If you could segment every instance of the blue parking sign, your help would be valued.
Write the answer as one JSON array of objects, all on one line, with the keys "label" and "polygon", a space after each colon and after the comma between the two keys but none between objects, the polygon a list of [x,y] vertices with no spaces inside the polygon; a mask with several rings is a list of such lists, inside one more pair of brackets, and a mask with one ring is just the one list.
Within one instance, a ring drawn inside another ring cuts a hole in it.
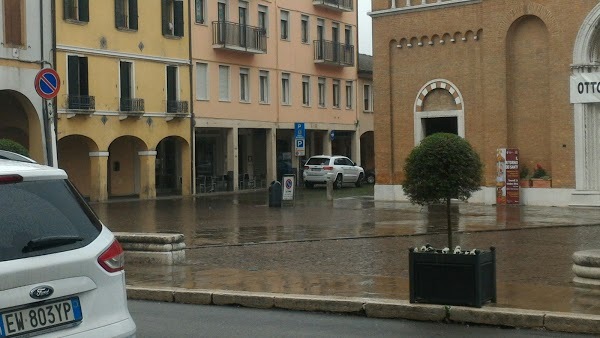
[{"label": "blue parking sign", "polygon": [[294,134],[296,139],[300,138],[304,139],[305,137],[305,123],[295,123],[295,132]]}]

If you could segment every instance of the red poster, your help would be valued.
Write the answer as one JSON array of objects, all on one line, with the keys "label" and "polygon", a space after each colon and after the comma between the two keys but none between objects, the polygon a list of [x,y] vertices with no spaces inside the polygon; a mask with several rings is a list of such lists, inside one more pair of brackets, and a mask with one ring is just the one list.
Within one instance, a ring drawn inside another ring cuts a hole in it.
[{"label": "red poster", "polygon": [[520,204],[520,194],[519,196],[520,189],[519,182],[520,178],[519,169],[519,153],[518,149],[506,149],[506,167],[505,171],[506,197],[506,204]]},{"label": "red poster", "polygon": [[520,204],[519,189],[519,168],[518,149],[506,149],[502,148],[497,150],[497,167],[496,188],[497,204]]}]

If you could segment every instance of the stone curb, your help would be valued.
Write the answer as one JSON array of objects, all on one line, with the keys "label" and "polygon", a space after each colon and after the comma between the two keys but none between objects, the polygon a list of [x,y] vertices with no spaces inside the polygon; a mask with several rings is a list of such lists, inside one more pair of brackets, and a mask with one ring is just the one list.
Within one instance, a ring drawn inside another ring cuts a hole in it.
[{"label": "stone curb", "polygon": [[216,290],[196,290],[180,288],[156,288],[127,286],[127,299],[169,302],[202,305],[237,305],[246,307],[263,309],[274,308],[301,311],[328,312],[364,315],[371,318],[386,318],[441,322],[445,321],[520,328],[541,329],[563,332],[595,334],[600,333],[600,316],[592,315],[493,307],[476,308],[423,304],[412,304],[405,300],[398,300],[302,295]]}]

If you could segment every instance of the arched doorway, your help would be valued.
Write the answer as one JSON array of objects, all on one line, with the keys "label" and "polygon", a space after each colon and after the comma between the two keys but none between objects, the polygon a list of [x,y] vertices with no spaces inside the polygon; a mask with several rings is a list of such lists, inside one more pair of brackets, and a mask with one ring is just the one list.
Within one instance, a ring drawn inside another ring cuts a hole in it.
[{"label": "arched doorway", "polygon": [[578,82],[591,82],[600,77],[600,4],[597,4],[584,21],[576,38],[573,55],[573,62],[571,80],[571,101],[574,105],[575,162],[576,168],[576,191],[573,197],[576,204],[587,204],[600,205],[600,100],[592,97],[579,97]]},{"label": "arched doorway", "polygon": [[432,134],[440,132],[453,133],[465,138],[464,107],[462,96],[454,84],[446,80],[440,79],[429,81],[429,82],[421,88],[415,102],[414,115],[414,135],[415,145],[419,144],[423,138]]},{"label": "arched doorway", "polygon": [[91,171],[90,152],[98,152],[98,145],[91,139],[82,135],[69,135],[58,140],[58,159],[59,167],[67,172],[69,178],[75,185],[83,196],[90,197],[92,193],[92,180],[97,180],[99,177],[92,177]]},{"label": "arched doorway", "polygon": [[170,136],[161,140],[156,147],[156,158],[155,177],[156,191],[157,195],[173,195],[182,193],[183,179],[183,160],[191,160],[188,158],[184,159],[185,154],[189,154],[183,150],[187,148],[187,143],[183,138],[176,136]]},{"label": "arched doorway", "polygon": [[132,136],[121,136],[113,141],[109,147],[108,170],[108,193],[110,197],[125,196],[139,196],[141,189],[141,166],[139,153],[148,150],[147,145],[139,138]]},{"label": "arched doorway", "polygon": [[28,98],[24,95],[16,91],[10,90],[0,90],[0,139],[7,138],[19,143],[28,149],[30,157],[41,163],[46,163],[46,151],[43,130],[40,119],[36,110]]}]

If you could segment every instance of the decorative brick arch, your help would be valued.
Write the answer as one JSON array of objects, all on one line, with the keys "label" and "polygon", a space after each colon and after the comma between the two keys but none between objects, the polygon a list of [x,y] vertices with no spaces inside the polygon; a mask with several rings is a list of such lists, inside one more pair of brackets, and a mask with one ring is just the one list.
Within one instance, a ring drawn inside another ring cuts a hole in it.
[{"label": "decorative brick arch", "polygon": [[436,89],[444,89],[448,91],[453,97],[456,104],[455,110],[463,110],[463,103],[462,96],[454,84],[446,80],[440,79],[429,81],[421,90],[420,90],[415,103],[415,112],[423,112],[423,104],[426,96],[432,91]]},{"label": "decorative brick arch", "polygon": [[[418,92],[414,107],[414,137],[415,145],[418,145],[424,137],[423,123],[423,119],[443,117],[454,117],[457,119],[458,135],[464,138],[465,136],[464,109],[464,101],[461,93],[453,83],[444,79],[435,79],[426,83]],[[429,93],[437,89],[442,89],[451,94],[454,99],[454,109],[439,111],[423,111],[423,106],[425,99]]]}]

